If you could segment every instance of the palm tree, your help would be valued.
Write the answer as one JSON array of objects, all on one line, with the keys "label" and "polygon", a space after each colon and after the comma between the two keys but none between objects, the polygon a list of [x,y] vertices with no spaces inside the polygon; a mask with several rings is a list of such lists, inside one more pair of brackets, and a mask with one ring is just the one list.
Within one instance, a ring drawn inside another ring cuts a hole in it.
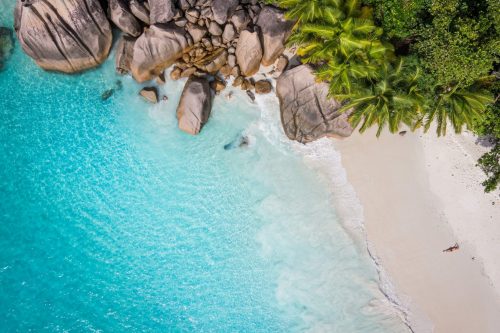
[{"label": "palm tree", "polygon": [[291,44],[299,45],[297,52],[302,57],[304,62],[316,62],[320,60],[330,59],[341,54],[346,57],[350,56],[354,52],[360,49],[374,51],[388,50],[387,45],[382,45],[379,39],[381,30],[375,26],[372,20],[356,18],[348,18],[335,24],[328,24],[308,23],[304,24],[290,37],[289,42]]},{"label": "palm tree", "polygon": [[340,9],[344,2],[343,0],[280,0],[276,1],[267,1],[278,6],[287,9],[287,18],[294,20],[299,24],[310,22],[330,22],[334,21],[343,14]]},{"label": "palm tree", "polygon": [[419,92],[417,85],[417,80],[419,76],[418,70],[414,73],[410,74],[406,74],[404,68],[402,59],[393,69],[393,66],[384,66],[381,72],[379,79],[373,81],[371,85],[364,89],[359,89],[350,99],[341,109],[342,113],[352,109],[349,119],[353,127],[357,127],[361,124],[358,130],[362,133],[368,128],[375,125],[378,125],[377,138],[381,133],[383,129],[387,124],[391,133],[396,133],[402,123],[412,127],[422,111],[422,97]]},{"label": "palm tree", "polygon": [[331,96],[339,100],[343,99],[341,96],[349,97],[355,91],[362,87],[367,79],[376,79],[379,74],[379,70],[377,66],[373,64],[360,62],[356,60],[356,58],[351,59],[349,58],[334,58],[316,72],[317,78],[324,81],[328,81],[330,85],[329,92]]},{"label": "palm tree", "polygon": [[[456,133],[461,133],[462,129],[465,124],[468,128],[472,128],[474,122],[481,119],[488,104],[493,102],[492,96],[485,91],[477,90],[473,87],[468,90],[464,89],[459,89],[459,85],[447,89],[438,95],[436,101],[432,107],[428,109],[426,116],[424,130],[428,131],[433,121],[436,120],[437,124],[436,132],[438,136],[446,135],[448,121],[452,124],[453,128]],[[420,122],[424,121],[421,118]]]},{"label": "palm tree", "polygon": [[338,52],[324,65],[320,67],[316,74],[318,79],[330,82],[330,96],[340,99],[340,95],[346,95],[348,98],[352,93],[353,89],[357,89],[357,87],[363,87],[367,84],[380,77],[380,67],[383,67],[388,60],[392,58],[393,50],[392,46],[385,46],[379,41],[375,41],[367,48],[354,50],[346,56],[343,52]]}]

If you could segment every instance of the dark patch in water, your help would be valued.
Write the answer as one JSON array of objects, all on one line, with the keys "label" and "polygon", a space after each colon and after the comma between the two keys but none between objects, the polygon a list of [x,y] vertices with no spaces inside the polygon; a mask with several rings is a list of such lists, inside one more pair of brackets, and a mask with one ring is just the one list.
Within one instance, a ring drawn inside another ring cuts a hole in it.
[{"label": "dark patch in water", "polygon": [[253,103],[255,100],[255,95],[252,91],[248,90],[246,92],[249,97]]},{"label": "dark patch in water", "polygon": [[104,101],[108,100],[114,93],[115,91],[114,89],[110,89],[105,91],[104,91],[101,96],[101,99]]},{"label": "dark patch in water", "polygon": [[115,83],[115,87],[107,90],[102,93],[101,95],[101,99],[104,101],[105,101],[112,97],[112,96],[115,92],[116,91],[120,91],[122,88],[122,83],[120,80],[116,80]]},{"label": "dark patch in water", "polygon": [[2,69],[5,61],[9,58],[13,51],[14,47],[14,43],[13,32],[11,29],[4,27],[0,27],[0,70]]},{"label": "dark patch in water", "polygon": [[245,147],[249,145],[249,141],[248,137],[243,135],[239,135],[236,139],[229,143],[225,145],[224,144],[224,149],[227,150],[229,150],[237,148]]}]

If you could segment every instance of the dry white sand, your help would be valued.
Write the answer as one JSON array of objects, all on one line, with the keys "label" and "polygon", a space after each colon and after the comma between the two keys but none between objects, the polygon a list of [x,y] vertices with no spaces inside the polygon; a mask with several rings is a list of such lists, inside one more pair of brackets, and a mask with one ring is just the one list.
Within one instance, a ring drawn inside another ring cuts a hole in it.
[{"label": "dry white sand", "polygon": [[[485,332],[500,332],[500,217],[500,204],[498,192],[488,195],[484,193],[480,183],[485,177],[475,164],[484,149],[474,144],[472,135],[454,136],[438,139],[432,134],[425,135],[409,133],[404,136],[386,134],[377,139],[373,130],[362,135],[356,134],[343,141],[335,140],[334,145],[340,152],[347,175],[363,206],[367,236],[374,249],[380,263],[388,274],[398,294],[400,300],[410,311],[409,320],[415,332]],[[459,244],[460,250],[445,254],[442,250],[455,244]]]}]

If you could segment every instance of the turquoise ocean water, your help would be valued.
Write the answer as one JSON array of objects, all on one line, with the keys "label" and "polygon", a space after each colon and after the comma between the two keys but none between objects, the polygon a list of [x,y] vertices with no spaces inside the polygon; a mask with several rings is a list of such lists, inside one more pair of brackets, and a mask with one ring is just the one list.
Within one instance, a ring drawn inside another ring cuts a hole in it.
[{"label": "turquoise ocean water", "polygon": [[[252,105],[245,94],[237,92],[230,101],[216,96],[212,118],[199,137],[190,137],[176,129],[175,110],[183,82],[168,82],[162,90],[170,99],[155,106],[148,105],[136,95],[140,87],[129,78],[116,76],[112,59],[98,69],[72,76],[43,72],[16,45],[15,52],[0,75],[0,332],[405,332],[406,328],[380,290],[376,268],[364,249],[349,235],[332,203],[336,190],[318,170],[304,162],[304,156],[282,140],[276,105],[269,96]],[[0,23],[11,27],[13,1],[0,0]],[[251,143],[248,148],[224,150],[223,146],[243,133],[249,135]],[[101,92],[115,87],[115,94],[107,101],[101,101]],[[263,106],[268,105],[269,121],[263,116]]]}]

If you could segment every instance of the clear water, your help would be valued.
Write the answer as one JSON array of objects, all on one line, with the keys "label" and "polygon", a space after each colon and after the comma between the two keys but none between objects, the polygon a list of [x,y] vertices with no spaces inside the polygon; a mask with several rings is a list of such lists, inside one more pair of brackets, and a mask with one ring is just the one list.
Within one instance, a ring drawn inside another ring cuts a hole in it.
[{"label": "clear water", "polygon": [[[379,289],[376,269],[364,250],[348,235],[333,207],[332,196],[335,192],[326,178],[304,162],[304,157],[282,140],[275,102],[271,96],[254,105],[240,92],[230,101],[217,96],[211,120],[198,137],[187,136],[176,129],[175,109],[182,87],[182,82],[169,82],[161,89],[170,99],[155,106],[149,106],[136,95],[140,87],[129,78],[116,76],[112,59],[99,69],[72,76],[42,72],[16,45],[15,52],[0,75],[0,317],[0,332],[399,332],[406,329]],[[251,147],[226,151],[222,147],[243,132],[251,137]],[[13,1],[0,0],[0,23],[11,26]],[[108,101],[101,101],[102,92],[116,86],[116,79],[123,84]],[[270,121],[263,118],[263,103],[269,106]]]}]

